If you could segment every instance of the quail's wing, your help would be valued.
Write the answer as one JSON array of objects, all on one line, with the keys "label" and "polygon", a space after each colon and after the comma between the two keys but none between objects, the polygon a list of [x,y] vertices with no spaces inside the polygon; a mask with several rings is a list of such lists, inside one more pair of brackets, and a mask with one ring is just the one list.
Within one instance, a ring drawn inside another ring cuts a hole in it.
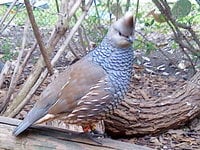
[{"label": "quail's wing", "polygon": [[86,123],[94,120],[98,120],[103,118],[106,114],[110,112],[111,113],[116,105],[114,98],[114,97],[111,92],[113,90],[111,85],[107,82],[107,78],[104,78],[100,80],[94,85],[90,88],[89,92],[82,97],[77,101],[76,106],[73,110],[69,115],[63,117],[63,119],[67,121],[69,123],[74,123],[78,124],[79,122],[83,123],[86,122]]},{"label": "quail's wing", "polygon": [[[65,116],[72,113],[74,110],[79,108],[81,103],[81,101],[87,101],[87,99],[89,103],[89,96],[95,96],[95,93],[99,92],[99,95],[96,95],[98,100],[100,96],[104,97],[108,95],[108,90],[104,90],[106,83],[107,74],[106,73],[102,67],[87,60],[82,59],[84,60],[82,61],[81,61],[72,66],[71,70],[69,73],[68,81],[62,86],[60,92],[56,95],[58,95],[57,100],[48,110],[48,114],[51,114],[55,116],[62,116],[62,114]],[[83,107],[85,106],[80,106]]]}]

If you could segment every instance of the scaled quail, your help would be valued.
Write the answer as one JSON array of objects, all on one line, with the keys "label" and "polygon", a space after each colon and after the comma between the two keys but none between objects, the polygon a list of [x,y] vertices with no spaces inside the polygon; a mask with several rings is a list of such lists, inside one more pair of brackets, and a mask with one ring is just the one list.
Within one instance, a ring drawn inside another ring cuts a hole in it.
[{"label": "scaled quail", "polygon": [[95,123],[104,118],[108,113],[112,113],[113,109],[121,102],[128,90],[132,74],[133,58],[133,51],[132,47],[133,37],[133,15],[127,12],[124,17],[112,24],[106,35],[100,45],[90,52],[84,57],[71,66],[63,72],[53,81],[47,87],[42,93],[40,98],[35,105],[30,111],[25,118],[13,132],[14,135],[17,136],[33,124],[43,122],[48,120],[57,119],[63,120],[67,123],[80,125],[82,126],[86,126],[90,124]]}]

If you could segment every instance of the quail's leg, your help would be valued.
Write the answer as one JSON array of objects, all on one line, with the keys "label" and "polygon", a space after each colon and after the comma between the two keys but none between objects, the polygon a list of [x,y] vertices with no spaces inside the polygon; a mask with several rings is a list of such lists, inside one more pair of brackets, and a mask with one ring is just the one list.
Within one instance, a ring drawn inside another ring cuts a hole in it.
[{"label": "quail's leg", "polygon": [[89,132],[99,137],[106,137],[108,136],[104,133],[102,133],[96,129],[96,124],[91,124],[90,127],[91,131]]},{"label": "quail's leg", "polygon": [[88,137],[88,138],[96,143],[103,145],[102,144],[102,143],[100,139],[101,137],[105,137],[103,136],[105,135],[96,130],[96,125],[95,124],[92,124],[88,125],[84,125],[82,126],[84,133],[81,134],[83,134]]}]

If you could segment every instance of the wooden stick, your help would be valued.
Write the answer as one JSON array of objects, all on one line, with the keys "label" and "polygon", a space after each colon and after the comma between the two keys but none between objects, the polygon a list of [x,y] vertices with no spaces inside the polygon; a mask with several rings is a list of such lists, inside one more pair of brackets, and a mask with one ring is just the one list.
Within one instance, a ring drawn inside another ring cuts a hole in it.
[{"label": "wooden stick", "polygon": [[[59,15],[60,18],[59,19],[55,26],[47,43],[47,49],[49,53],[51,53],[61,38],[65,33],[68,29],[68,24],[73,14],[66,13],[69,11],[72,12],[71,10],[73,9],[74,14],[78,8],[77,3],[78,1],[74,4],[72,8],[66,9],[65,5],[67,4],[64,4],[69,2],[70,1],[62,0],[61,14],[65,14],[63,15]],[[22,88],[10,104],[6,111],[5,111],[3,115],[6,116],[10,115],[17,106],[24,101],[26,97],[29,93],[31,89],[34,85],[38,79],[40,77],[44,67],[43,58],[41,55],[34,68],[34,69],[25,82],[23,87]],[[74,6],[76,5],[77,7],[75,8]],[[70,15],[67,15],[68,14]]]},{"label": "wooden stick", "polygon": [[18,0],[14,0],[10,6],[9,7],[7,11],[3,17],[1,18],[0,23],[0,27],[1,27],[6,19],[13,8]]},{"label": "wooden stick", "polygon": [[36,23],[33,13],[31,5],[29,1],[30,0],[24,0],[25,5],[27,10],[28,15],[32,26],[35,37],[40,48],[41,53],[44,59],[44,61],[48,70],[48,71],[50,74],[51,75],[53,74],[53,70],[50,62],[48,54],[43,41],[42,42],[42,38],[40,34],[39,29]]},{"label": "wooden stick", "polygon": [[[72,29],[71,30],[67,38],[63,43],[63,44],[54,57],[51,62],[52,65],[54,66],[57,61],[68,45],[71,39],[77,30],[78,28],[81,24],[88,11],[88,10],[92,4],[92,0],[90,0],[87,5],[86,9],[79,18],[79,19]],[[19,112],[30,99],[36,90],[44,80],[46,78],[47,74],[47,70],[45,69],[44,71],[38,79],[32,88],[28,93],[27,95],[20,104],[17,105],[16,108],[11,111],[12,112],[6,113],[6,116],[12,117],[16,116]]]},{"label": "wooden stick", "polygon": [[52,60],[52,64],[54,65],[60,56],[64,51],[68,45],[68,44],[75,33],[81,24],[83,20],[87,14],[88,10],[92,4],[92,0],[90,0],[87,5],[86,9],[79,18],[79,19],[74,26],[71,31],[67,38],[64,42],[64,43],[60,49],[56,54],[54,58]]},{"label": "wooden stick", "polygon": [[3,113],[5,111],[8,104],[11,98],[11,96],[13,93],[17,84],[17,82],[19,78],[20,74],[18,74],[18,72],[21,60],[24,52],[25,46],[27,35],[28,28],[29,26],[29,22],[27,18],[27,21],[26,21],[23,35],[22,44],[20,52],[18,56],[16,64],[13,75],[12,76],[11,81],[6,97],[3,102],[0,108],[0,112]]},{"label": "wooden stick", "polygon": [[11,66],[11,64],[8,60],[4,65],[4,66],[0,74],[0,88],[1,88],[4,81],[6,75],[7,75],[10,68]]}]

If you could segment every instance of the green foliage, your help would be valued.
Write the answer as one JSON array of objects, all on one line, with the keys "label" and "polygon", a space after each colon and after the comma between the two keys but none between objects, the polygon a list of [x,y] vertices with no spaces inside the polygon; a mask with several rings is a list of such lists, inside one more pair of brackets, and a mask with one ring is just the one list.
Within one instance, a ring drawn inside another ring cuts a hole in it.
[{"label": "green foliage", "polygon": [[[56,23],[57,17],[57,15],[53,15],[48,12],[47,10],[43,10],[39,9],[35,8],[37,9],[34,9],[33,14],[34,12],[35,19],[38,25],[39,26],[41,27],[52,26]],[[25,21],[27,17],[27,15],[26,10],[24,10],[22,11],[16,15],[15,22],[18,25],[24,25]]]},{"label": "green foliage", "polygon": [[[55,1],[50,1],[49,5],[50,5],[49,9],[35,8],[33,10],[34,15],[38,26],[43,27],[47,27],[54,26],[58,17],[55,12],[56,12]],[[19,13],[18,11],[13,21],[15,24],[21,26],[25,24],[25,21],[27,17],[27,13],[25,7],[21,7]],[[4,15],[8,8],[5,5],[1,5],[3,6],[0,6],[0,18]],[[8,18],[7,17],[7,21],[11,19],[14,14],[15,14],[17,10],[18,9],[16,8],[20,6],[15,6],[11,12]]]},{"label": "green foliage", "polygon": [[142,49],[144,46],[144,44],[141,40],[137,39],[133,42],[133,47],[136,49]]},{"label": "green foliage", "polygon": [[173,49],[177,49],[178,48],[178,44],[174,41],[173,40],[171,47]]},{"label": "green foliage", "polygon": [[147,41],[145,44],[146,55],[147,54],[148,56],[151,52],[156,50],[157,49],[155,44],[152,42]]},{"label": "green foliage", "polygon": [[191,9],[191,2],[188,0],[178,0],[174,5],[171,11],[172,11],[172,14],[175,19],[179,19],[186,16],[190,13]]},{"label": "green foliage", "polygon": [[144,49],[147,56],[148,55],[151,53],[151,52],[156,50],[157,48],[155,44],[155,43],[148,41],[143,41],[142,37],[138,37],[138,39],[134,41],[133,45],[135,49]]},{"label": "green foliage", "polygon": [[159,17],[158,21],[159,19],[159,23],[167,22],[166,21],[166,20],[164,16],[164,15],[161,14],[157,17]]},{"label": "green foliage", "polygon": [[4,42],[3,40],[3,43],[1,47],[1,50],[3,54],[2,60],[4,61],[11,60],[16,56],[19,54],[17,52],[13,52],[12,49],[11,42],[9,40],[5,40]]},{"label": "green foliage", "polygon": [[4,14],[6,10],[7,7],[4,5],[0,5],[0,17],[2,13],[3,14]]},{"label": "green foliage", "polygon": [[102,38],[103,38],[107,31],[107,27],[106,29],[102,24],[101,26],[101,22],[99,25],[99,18],[95,15],[91,15],[93,16],[89,16],[84,22],[84,25],[83,25],[85,28],[86,33],[93,42],[97,43],[101,42]]},{"label": "green foliage", "polygon": [[145,21],[145,26],[148,26],[146,27],[151,26],[154,24],[155,20],[153,19]]}]

